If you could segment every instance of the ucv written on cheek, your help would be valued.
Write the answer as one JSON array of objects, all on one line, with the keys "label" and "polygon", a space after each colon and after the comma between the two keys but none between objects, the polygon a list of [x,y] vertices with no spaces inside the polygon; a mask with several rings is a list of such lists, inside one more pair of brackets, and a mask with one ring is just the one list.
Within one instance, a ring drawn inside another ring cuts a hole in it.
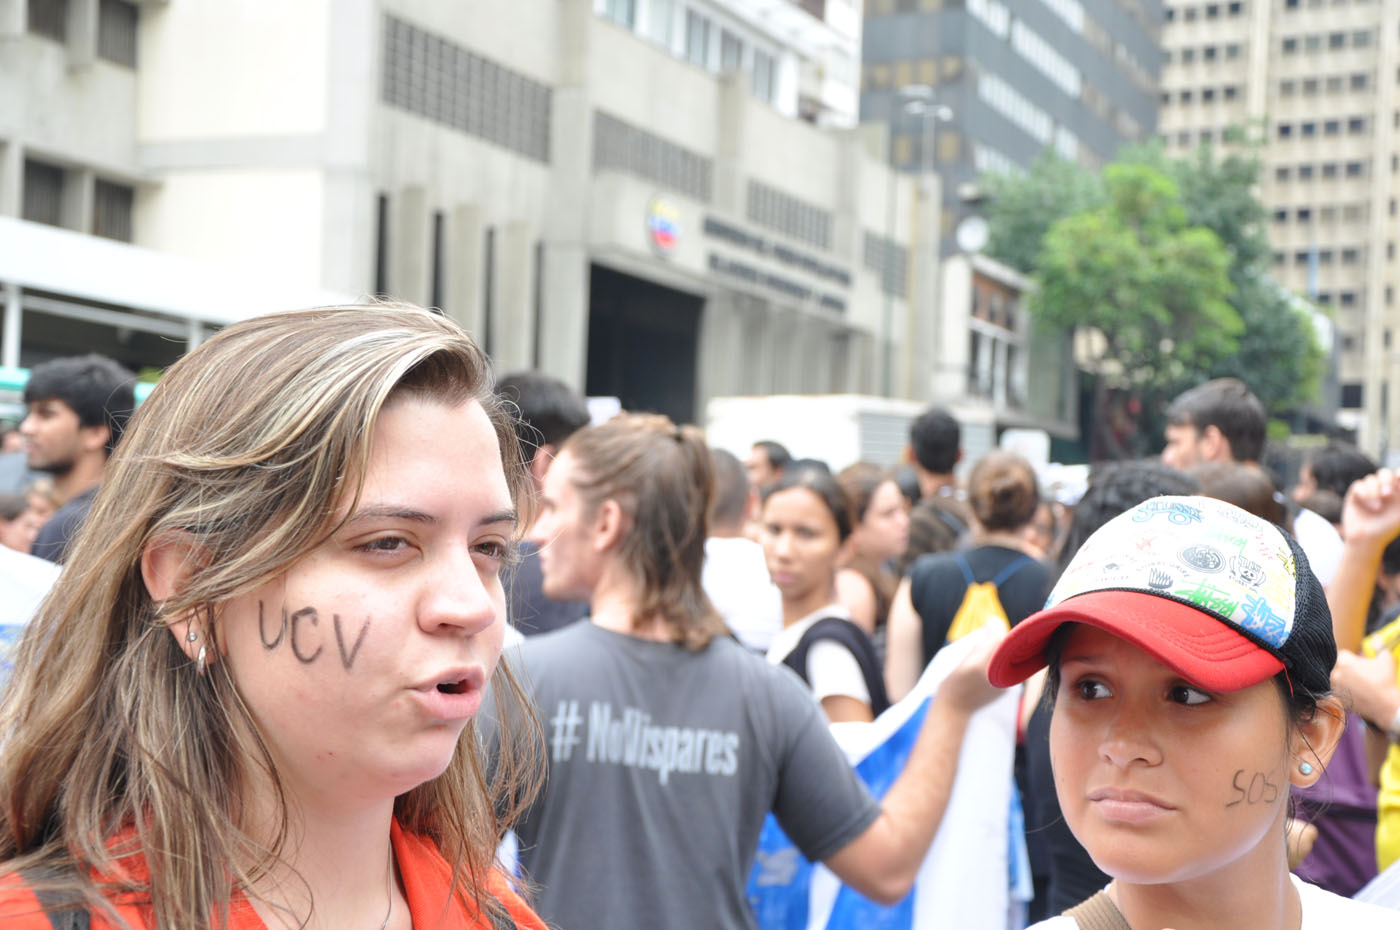
[{"label": "ucv written on cheek", "polygon": [[[258,619],[260,640],[265,648],[270,651],[277,649],[285,643],[297,660],[303,664],[309,665],[317,661],[324,651],[324,643],[318,635],[313,648],[308,651],[308,644],[302,638],[304,631],[302,626],[303,620],[311,627],[319,630],[319,614],[315,607],[304,607],[289,614],[284,606],[280,611],[280,624],[275,631],[275,636],[270,636],[266,620],[264,602],[258,601]],[[347,650],[341,616],[337,614],[331,614],[331,623],[338,654],[345,670],[351,670],[368,631],[370,620],[366,619],[360,628],[352,646]]]}]

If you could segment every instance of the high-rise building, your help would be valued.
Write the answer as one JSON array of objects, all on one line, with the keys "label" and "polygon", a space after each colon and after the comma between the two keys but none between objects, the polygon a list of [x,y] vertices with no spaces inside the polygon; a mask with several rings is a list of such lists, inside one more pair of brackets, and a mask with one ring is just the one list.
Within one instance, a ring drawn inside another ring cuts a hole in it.
[{"label": "high-rise building", "polygon": [[1261,197],[1270,210],[1273,275],[1291,289],[1331,308],[1338,335],[1339,421],[1358,429],[1361,444],[1373,453],[1392,455],[1400,446],[1400,320],[1395,301],[1400,279],[1396,258],[1400,164],[1394,133],[1400,118],[1396,89],[1400,78],[1400,0],[1239,0],[1232,2],[1169,0],[1164,41],[1167,59],[1162,78],[1160,132],[1169,150],[1180,154],[1204,142],[1221,142],[1228,127],[1250,127],[1264,138]]},{"label": "high-rise building", "polygon": [[885,123],[891,129],[893,162],[903,169],[936,170],[943,178],[943,230],[946,248],[958,212],[955,208],[982,172],[1024,169],[1046,148],[1092,167],[1110,159],[1124,143],[1142,140],[1155,132],[1160,51],[1158,40],[1163,14],[1161,0],[1019,0],[866,0],[862,41],[861,120]]}]

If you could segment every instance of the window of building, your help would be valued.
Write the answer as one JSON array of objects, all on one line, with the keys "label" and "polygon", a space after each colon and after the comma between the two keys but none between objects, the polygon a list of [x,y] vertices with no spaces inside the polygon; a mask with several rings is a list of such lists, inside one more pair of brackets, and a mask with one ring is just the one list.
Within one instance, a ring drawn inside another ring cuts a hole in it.
[{"label": "window of building", "polygon": [[1349,204],[1342,207],[1342,217],[1344,222],[1356,222],[1360,221],[1367,216],[1366,204]]},{"label": "window of building", "polygon": [[764,102],[773,103],[776,89],[776,61],[773,56],[759,49],[755,49],[753,55],[753,95]]},{"label": "window of building", "polygon": [[1206,62],[1213,62],[1217,60],[1217,50],[1216,46],[1205,46],[1202,50],[1202,59]]},{"label": "window of building", "polygon": [[686,17],[686,54],[687,60],[701,67],[708,67],[710,38],[713,27],[709,19],[693,10],[687,10]]},{"label": "window of building", "polygon": [[92,233],[96,235],[127,242],[132,241],[132,210],[135,192],[132,187],[98,179],[95,183],[94,191]]},{"label": "window of building", "polygon": [[720,37],[720,70],[726,73],[736,71],[742,67],[743,53],[743,42],[736,36],[727,30],[721,30]]},{"label": "window of building", "polygon": [[1289,79],[1279,81],[1279,92],[1281,96],[1290,96],[1294,95],[1297,89],[1296,81]]},{"label": "window of building", "polygon": [[1319,34],[1313,34],[1304,37],[1303,47],[1305,52],[1311,53],[1315,53],[1320,51],[1322,47],[1322,36]]},{"label": "window of building", "polygon": [[1366,118],[1362,117],[1354,117],[1348,120],[1347,128],[1349,134],[1364,134],[1366,131]]},{"label": "window of building", "polygon": [[1285,223],[1288,218],[1288,212],[1284,209],[1277,209],[1273,211],[1272,218],[1274,223]]},{"label": "window of building", "polygon": [[[1319,265],[1331,265],[1333,261],[1333,251],[1330,249],[1319,249],[1316,254]],[[1305,255],[1308,253],[1301,253]]]},{"label": "window of building", "polygon": [[1324,129],[1324,134],[1331,136],[1340,134],[1341,130],[1341,124],[1340,120],[1333,119],[1325,120],[1323,125]]},{"label": "window of building", "polygon": [[1195,48],[1184,48],[1180,50],[1180,59],[1182,64],[1189,64],[1195,61]]},{"label": "window of building", "polygon": [[1225,57],[1232,60],[1240,57],[1242,53],[1242,45],[1239,43],[1230,43],[1225,46]]},{"label": "window of building", "polygon": [[1281,46],[1281,50],[1284,55],[1291,55],[1297,53],[1298,49],[1298,41],[1296,37],[1285,37],[1282,41]]},{"label": "window of building", "polygon": [[1357,73],[1350,76],[1350,89],[1353,91],[1364,91],[1368,89],[1369,85],[1369,75],[1365,73]]},{"label": "window of building", "polygon": [[1396,246],[1394,241],[1387,241],[1386,252],[1386,257],[1388,261],[1393,261],[1396,254]]},{"label": "window of building", "polygon": [[1287,166],[1279,166],[1275,168],[1274,174],[1276,182],[1285,182],[1289,181],[1291,172],[1290,168]]},{"label": "window of building", "polygon": [[100,0],[97,43],[97,54],[108,61],[134,68],[137,62],[138,6],[125,0]]},{"label": "window of building", "polygon": [[1370,47],[1372,40],[1372,31],[1367,28],[1362,30],[1357,30],[1352,33],[1352,43],[1353,47],[1358,48]]},{"label": "window of building", "polygon": [[1337,212],[1336,206],[1321,206],[1318,211],[1319,221],[1323,223],[1332,223],[1336,222]]},{"label": "window of building", "polygon": [[1310,252],[1306,250],[1299,250],[1294,253],[1294,262],[1295,266],[1307,266],[1310,260]]},{"label": "window of building", "polygon": [[1340,93],[1344,87],[1344,80],[1340,75],[1329,76],[1326,80],[1326,91],[1329,93]]},{"label": "window of building", "polygon": [[630,29],[636,28],[636,0],[606,0],[603,11],[604,16]]},{"label": "window of building", "polygon": [[1299,180],[1311,180],[1314,175],[1314,166],[1311,164],[1302,164],[1298,166],[1297,172]]},{"label": "window of building", "polygon": [[1285,123],[1280,123],[1277,127],[1277,134],[1279,138],[1290,138],[1292,135],[1292,128],[1291,124]]},{"label": "window of building", "polygon": [[1232,16],[1237,16],[1243,14],[1244,3],[1239,0],[1235,2],[1230,2],[1228,5],[1228,13]]},{"label": "window of building", "polygon": [[1356,248],[1343,248],[1340,253],[1340,259],[1342,264],[1353,265],[1359,263],[1360,259],[1360,251]]},{"label": "window of building", "polygon": [[1312,213],[1310,208],[1306,207],[1301,207],[1296,209],[1296,213],[1295,213],[1297,222],[1304,223],[1310,222],[1312,218]]},{"label": "window of building", "polygon": [[1185,89],[1180,92],[1180,102],[1183,104],[1188,104],[1192,102],[1193,98],[1193,91],[1189,89]]},{"label": "window of building", "polygon": [[1301,136],[1308,138],[1315,136],[1317,133],[1317,124],[1312,121],[1305,121],[1300,124],[1299,129]]},{"label": "window of building", "polygon": [[1220,5],[1212,3],[1205,6],[1205,17],[1208,19],[1214,19],[1219,18],[1220,12]]},{"label": "window of building", "polygon": [[26,220],[55,226],[62,225],[62,199],[66,171],[61,167],[25,158],[23,169],[22,218]]},{"label": "window of building", "polygon": [[1301,83],[1301,90],[1303,95],[1308,96],[1312,96],[1317,94],[1319,90],[1320,84],[1318,78],[1306,78]]},{"label": "window of building", "polygon": [[1187,7],[1183,10],[1184,19],[1187,21],[1196,21],[1198,14],[1198,10],[1193,6]]},{"label": "window of building", "polygon": [[1336,177],[1338,172],[1336,163],[1329,162],[1321,164],[1321,176],[1326,179],[1331,179]]},{"label": "window of building", "polygon": [[1341,291],[1338,296],[1338,302],[1341,307],[1355,307],[1357,294],[1352,291]]},{"label": "window of building", "polygon": [[1238,86],[1230,85],[1223,88],[1223,98],[1227,101],[1232,101],[1237,99],[1238,95]]},{"label": "window of building", "polygon": [[67,37],[68,0],[28,0],[27,9],[28,31],[33,34],[42,36],[64,43]]},{"label": "window of building", "polygon": [[1183,130],[1177,133],[1177,145],[1184,148],[1190,146],[1192,141],[1192,136],[1190,131]]},{"label": "window of building", "polygon": [[1346,47],[1346,33],[1342,32],[1334,32],[1328,35],[1328,45],[1330,50],[1338,50]]},{"label": "window of building", "polygon": [[1365,174],[1365,167],[1363,162],[1357,161],[1347,162],[1345,168],[1346,176],[1350,178],[1362,178]]},{"label": "window of building", "polygon": [[1160,103],[1164,106],[1170,105],[1171,101],[1171,93],[1168,91],[1162,91],[1160,95]]},{"label": "window of building", "polygon": [[1208,144],[1214,141],[1214,131],[1211,129],[1202,129],[1199,135],[1201,144]]},{"label": "window of building", "polygon": [[1363,391],[1364,385],[1360,383],[1341,384],[1341,397],[1340,401],[1341,407],[1351,409],[1360,409],[1363,405]]},{"label": "window of building", "polygon": [[1214,101],[1216,92],[1213,88],[1204,88],[1201,92],[1201,99],[1203,103],[1209,103]]},{"label": "window of building", "polygon": [[1280,266],[1286,263],[1287,257],[1285,253],[1281,252],[1274,252],[1272,255],[1272,261],[1275,266]]}]

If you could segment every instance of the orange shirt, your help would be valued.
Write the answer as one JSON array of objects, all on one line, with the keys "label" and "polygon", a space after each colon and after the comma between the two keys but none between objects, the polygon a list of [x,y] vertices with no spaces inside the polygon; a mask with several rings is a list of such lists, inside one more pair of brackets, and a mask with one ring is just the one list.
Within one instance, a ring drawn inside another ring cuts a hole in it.
[{"label": "orange shirt", "polygon": [[[494,930],[488,916],[479,914],[458,896],[449,897],[451,868],[430,838],[406,832],[394,820],[391,837],[404,891],[415,930]],[[0,922],[6,930],[51,930],[51,924],[33,893],[17,874],[0,878]],[[486,889],[505,905],[520,930],[546,930],[546,926],[510,887],[503,875],[492,869]],[[266,930],[266,926],[246,899],[239,896],[230,905],[230,930]],[[155,927],[148,907],[137,904],[119,904],[116,911],[137,930]],[[92,930],[116,930],[100,911],[92,915]],[[135,877],[144,877],[145,861],[129,859],[123,862]]]}]

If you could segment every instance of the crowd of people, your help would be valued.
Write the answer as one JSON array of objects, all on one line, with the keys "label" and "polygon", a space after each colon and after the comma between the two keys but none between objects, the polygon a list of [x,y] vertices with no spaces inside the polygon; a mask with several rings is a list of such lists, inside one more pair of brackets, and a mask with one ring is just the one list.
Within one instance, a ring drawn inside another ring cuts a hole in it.
[{"label": "crowd of people", "polygon": [[[748,882],[770,813],[803,856],[870,901],[894,907],[908,895],[955,804],[959,777],[1012,781],[1020,820],[999,868],[1025,854],[1033,880],[1006,928],[1376,928],[1400,926],[1400,898],[1379,892],[1400,852],[1400,477],[1337,440],[1309,451],[1293,480],[1265,449],[1265,411],[1243,383],[1220,378],[1173,402],[1162,460],[1100,465],[1076,493],[1049,494],[1028,460],[1001,449],[964,462],[958,420],[938,407],[913,420],[902,466],[859,463],[837,470],[760,436],[747,451],[710,448],[701,429],[642,412],[592,423],[583,397],[539,371],[492,377],[488,358],[451,320],[411,306],[380,304],[274,314],[231,325],[172,366],[135,414],[130,372],[95,356],[34,366],[19,447],[0,460],[0,541],[15,639],[0,714],[0,922],[6,926],[191,927],[757,928]],[[832,728],[868,724],[929,693],[901,769],[876,791],[854,769]],[[1007,688],[1021,696],[1007,771],[966,771],[965,735]],[[942,656],[942,678],[920,691]]]}]

